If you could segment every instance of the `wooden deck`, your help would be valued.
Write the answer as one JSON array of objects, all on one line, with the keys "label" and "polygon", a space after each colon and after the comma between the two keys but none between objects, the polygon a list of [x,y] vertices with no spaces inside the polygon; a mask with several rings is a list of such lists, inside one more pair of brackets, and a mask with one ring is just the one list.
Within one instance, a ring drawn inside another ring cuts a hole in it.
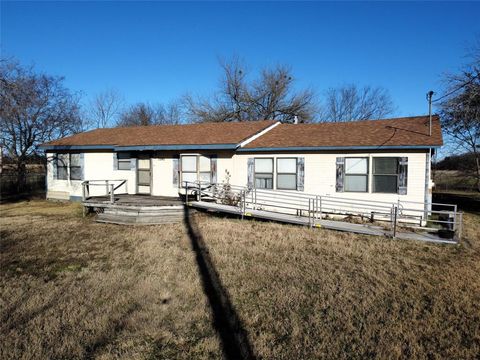
[{"label": "wooden deck", "polygon": [[[372,225],[348,223],[349,222],[330,220],[316,219],[312,225],[308,217],[259,210],[247,209],[243,216],[285,223],[316,227],[340,231],[351,232],[361,234],[388,237],[392,237],[392,232],[381,227]],[[401,231],[396,233],[396,239],[415,240],[420,241],[451,244],[456,244],[457,242],[453,240],[441,238],[436,233],[423,233]],[[242,212],[240,208],[233,206],[201,201],[188,202],[189,206],[205,210],[242,216]]]}]

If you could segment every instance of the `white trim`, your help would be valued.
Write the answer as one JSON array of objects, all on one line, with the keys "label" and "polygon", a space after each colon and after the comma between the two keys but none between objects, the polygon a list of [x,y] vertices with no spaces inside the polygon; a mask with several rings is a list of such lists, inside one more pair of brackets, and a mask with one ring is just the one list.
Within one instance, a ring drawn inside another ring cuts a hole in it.
[{"label": "white trim", "polygon": [[248,138],[242,142],[237,146],[237,148],[241,148],[258,138],[277,126],[280,125],[280,122],[275,122],[275,123],[268,127],[264,129],[258,133]]}]

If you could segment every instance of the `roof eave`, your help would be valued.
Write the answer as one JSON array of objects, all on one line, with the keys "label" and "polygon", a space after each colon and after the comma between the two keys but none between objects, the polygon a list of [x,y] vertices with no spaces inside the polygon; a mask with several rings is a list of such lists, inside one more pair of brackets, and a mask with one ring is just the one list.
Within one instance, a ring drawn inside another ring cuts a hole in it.
[{"label": "roof eave", "polygon": [[392,145],[390,146],[306,146],[284,147],[266,147],[244,148],[237,149],[238,152],[264,152],[287,151],[324,151],[347,150],[406,150],[408,149],[425,150],[433,148],[440,148],[442,145]]},{"label": "roof eave", "polygon": [[124,151],[136,151],[159,150],[235,150],[238,144],[176,144],[174,145],[139,145],[127,146],[105,145],[44,145],[40,146],[43,150],[48,151],[84,150],[101,150]]}]

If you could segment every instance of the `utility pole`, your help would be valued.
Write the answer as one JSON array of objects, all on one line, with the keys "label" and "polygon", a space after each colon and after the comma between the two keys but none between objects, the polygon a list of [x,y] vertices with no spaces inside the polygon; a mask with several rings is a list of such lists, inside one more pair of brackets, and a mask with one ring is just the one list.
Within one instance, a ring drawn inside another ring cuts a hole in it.
[{"label": "utility pole", "polygon": [[432,98],[434,94],[434,92],[433,91],[429,91],[427,94],[427,100],[429,104],[429,136],[432,136]]}]

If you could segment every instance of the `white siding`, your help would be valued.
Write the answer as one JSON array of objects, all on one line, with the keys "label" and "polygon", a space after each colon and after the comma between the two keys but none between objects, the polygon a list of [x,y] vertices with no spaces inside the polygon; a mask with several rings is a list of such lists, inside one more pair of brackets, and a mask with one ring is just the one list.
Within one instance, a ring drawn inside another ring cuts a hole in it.
[{"label": "white siding", "polygon": [[[397,202],[397,200],[423,202],[424,200],[425,176],[426,152],[393,152],[349,153],[344,152],[340,153],[295,153],[273,154],[264,153],[260,154],[256,153],[238,153],[233,156],[231,184],[247,186],[247,158],[262,157],[304,157],[305,159],[305,168],[304,189],[303,193],[321,195],[328,195],[337,197],[392,202]],[[407,195],[372,193],[372,157],[382,157],[408,157],[408,168]],[[369,192],[364,193],[354,192],[336,192],[335,186],[336,182],[336,157],[369,157]],[[274,176],[274,190],[276,187],[276,176]]]},{"label": "white siding", "polygon": [[[231,178],[230,183],[235,185],[247,186],[247,159],[254,157],[305,157],[305,189],[302,193],[334,196],[348,198],[394,202],[398,200],[424,202],[426,152],[411,152],[378,152],[362,153],[358,152],[326,153],[287,153],[281,154],[253,153],[211,152],[204,155],[217,155],[217,182],[225,181],[226,172],[230,172]],[[407,195],[372,193],[372,163],[371,158],[375,156],[390,157],[408,157],[408,180]],[[357,193],[347,192],[339,193],[335,192],[336,174],[336,160],[338,156],[345,157],[369,157],[370,176],[369,177],[369,193]],[[128,193],[136,194],[136,170],[114,170],[113,152],[86,152],[84,156],[84,180],[127,180]],[[173,153],[156,153],[152,159],[152,195],[177,196],[179,191],[173,183]],[[71,196],[82,197],[81,181],[59,180],[53,179],[53,164],[49,163],[48,170],[48,198],[67,198]],[[104,188],[91,188],[92,195],[100,195],[106,193]],[[274,176],[274,189],[276,186],[276,176]],[[53,154],[49,153],[47,155],[50,159]]]}]

